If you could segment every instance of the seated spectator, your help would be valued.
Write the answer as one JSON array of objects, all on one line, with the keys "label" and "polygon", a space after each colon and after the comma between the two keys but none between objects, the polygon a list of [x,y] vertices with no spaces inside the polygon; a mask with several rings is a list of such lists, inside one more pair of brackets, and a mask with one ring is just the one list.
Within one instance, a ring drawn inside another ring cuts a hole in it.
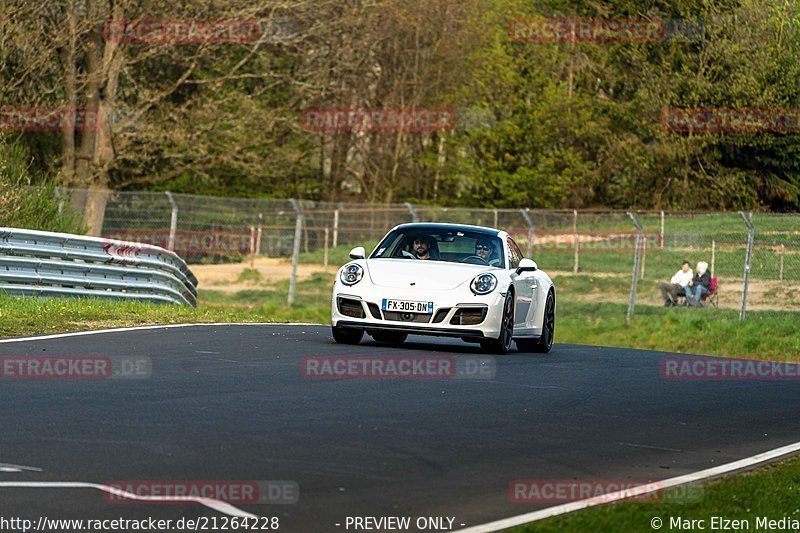
[{"label": "seated spectator", "polygon": [[686,301],[687,305],[695,307],[702,307],[701,298],[702,294],[710,292],[711,274],[708,270],[708,263],[701,261],[696,264],[696,273],[692,280],[688,283],[685,289]]},{"label": "seated spectator", "polygon": [[664,302],[665,307],[678,306],[678,297],[685,295],[685,288],[692,279],[693,275],[690,262],[684,261],[680,270],[673,275],[669,283],[663,282],[659,285]]}]

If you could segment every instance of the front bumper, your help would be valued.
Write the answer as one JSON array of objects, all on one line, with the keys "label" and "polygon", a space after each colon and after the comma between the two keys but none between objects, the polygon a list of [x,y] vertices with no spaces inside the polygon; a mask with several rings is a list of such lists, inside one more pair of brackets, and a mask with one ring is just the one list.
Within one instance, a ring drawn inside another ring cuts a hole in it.
[{"label": "front bumper", "polygon": [[[372,286],[358,287],[347,287],[337,283],[333,292],[331,304],[333,326],[364,329],[369,333],[375,331],[405,332],[411,334],[456,337],[474,339],[495,339],[499,336],[505,294],[497,291],[484,296],[478,296],[471,293],[464,294],[460,291],[430,291],[398,289]],[[384,298],[391,299],[433,302],[433,312],[429,315],[402,313],[381,310],[381,303]]]},{"label": "front bumper", "polygon": [[416,327],[412,325],[405,324],[386,324],[376,325],[371,323],[349,320],[341,320],[335,325],[341,327],[363,329],[368,332],[399,332],[411,334],[477,339],[482,339],[486,338],[485,333],[478,329],[456,328],[420,327]]}]

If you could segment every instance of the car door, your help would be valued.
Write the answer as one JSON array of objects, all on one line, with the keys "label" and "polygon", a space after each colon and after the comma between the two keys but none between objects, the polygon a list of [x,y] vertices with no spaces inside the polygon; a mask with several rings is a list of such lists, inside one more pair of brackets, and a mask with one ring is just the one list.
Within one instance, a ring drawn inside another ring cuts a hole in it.
[{"label": "car door", "polygon": [[524,272],[517,274],[515,270],[523,256],[518,246],[512,238],[508,236],[507,243],[509,255],[509,267],[511,271],[512,282],[515,288],[516,299],[515,318],[515,323],[514,328],[515,334],[525,334],[529,333],[532,327],[533,312],[535,309],[535,299],[538,283],[534,272]]}]

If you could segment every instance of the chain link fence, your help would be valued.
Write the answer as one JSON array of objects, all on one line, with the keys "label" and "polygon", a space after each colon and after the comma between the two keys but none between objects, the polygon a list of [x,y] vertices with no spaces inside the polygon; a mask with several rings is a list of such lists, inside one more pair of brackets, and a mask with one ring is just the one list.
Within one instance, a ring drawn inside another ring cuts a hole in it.
[{"label": "chain link fence", "polygon": [[[668,282],[684,261],[707,263],[716,283],[715,295],[703,302],[710,312],[738,313],[744,319],[748,312],[773,311],[800,312],[800,214],[647,212],[568,210],[448,208],[409,204],[366,204],[319,202],[303,200],[224,198],[162,192],[104,192],[101,236],[160,245],[176,252],[191,263],[240,262],[253,255],[292,259],[294,264],[340,265],[346,261],[348,251],[358,245],[370,250],[391,226],[414,221],[462,223],[500,228],[510,233],[524,252],[554,277],[573,301],[627,304],[629,318],[633,316],[637,305],[664,306],[659,283]],[[83,206],[93,191],[62,189],[59,194],[73,205]]]}]

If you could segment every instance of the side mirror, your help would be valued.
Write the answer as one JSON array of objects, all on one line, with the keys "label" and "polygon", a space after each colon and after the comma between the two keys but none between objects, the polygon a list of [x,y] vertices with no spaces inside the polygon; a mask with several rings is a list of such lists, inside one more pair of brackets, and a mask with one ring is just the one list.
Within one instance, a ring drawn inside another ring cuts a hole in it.
[{"label": "side mirror", "polygon": [[520,259],[519,265],[516,270],[517,275],[523,272],[529,272],[536,271],[538,268],[537,264],[532,260],[527,258]]},{"label": "side mirror", "polygon": [[354,247],[349,253],[349,257],[352,259],[364,259],[366,254],[365,248],[363,247]]}]

